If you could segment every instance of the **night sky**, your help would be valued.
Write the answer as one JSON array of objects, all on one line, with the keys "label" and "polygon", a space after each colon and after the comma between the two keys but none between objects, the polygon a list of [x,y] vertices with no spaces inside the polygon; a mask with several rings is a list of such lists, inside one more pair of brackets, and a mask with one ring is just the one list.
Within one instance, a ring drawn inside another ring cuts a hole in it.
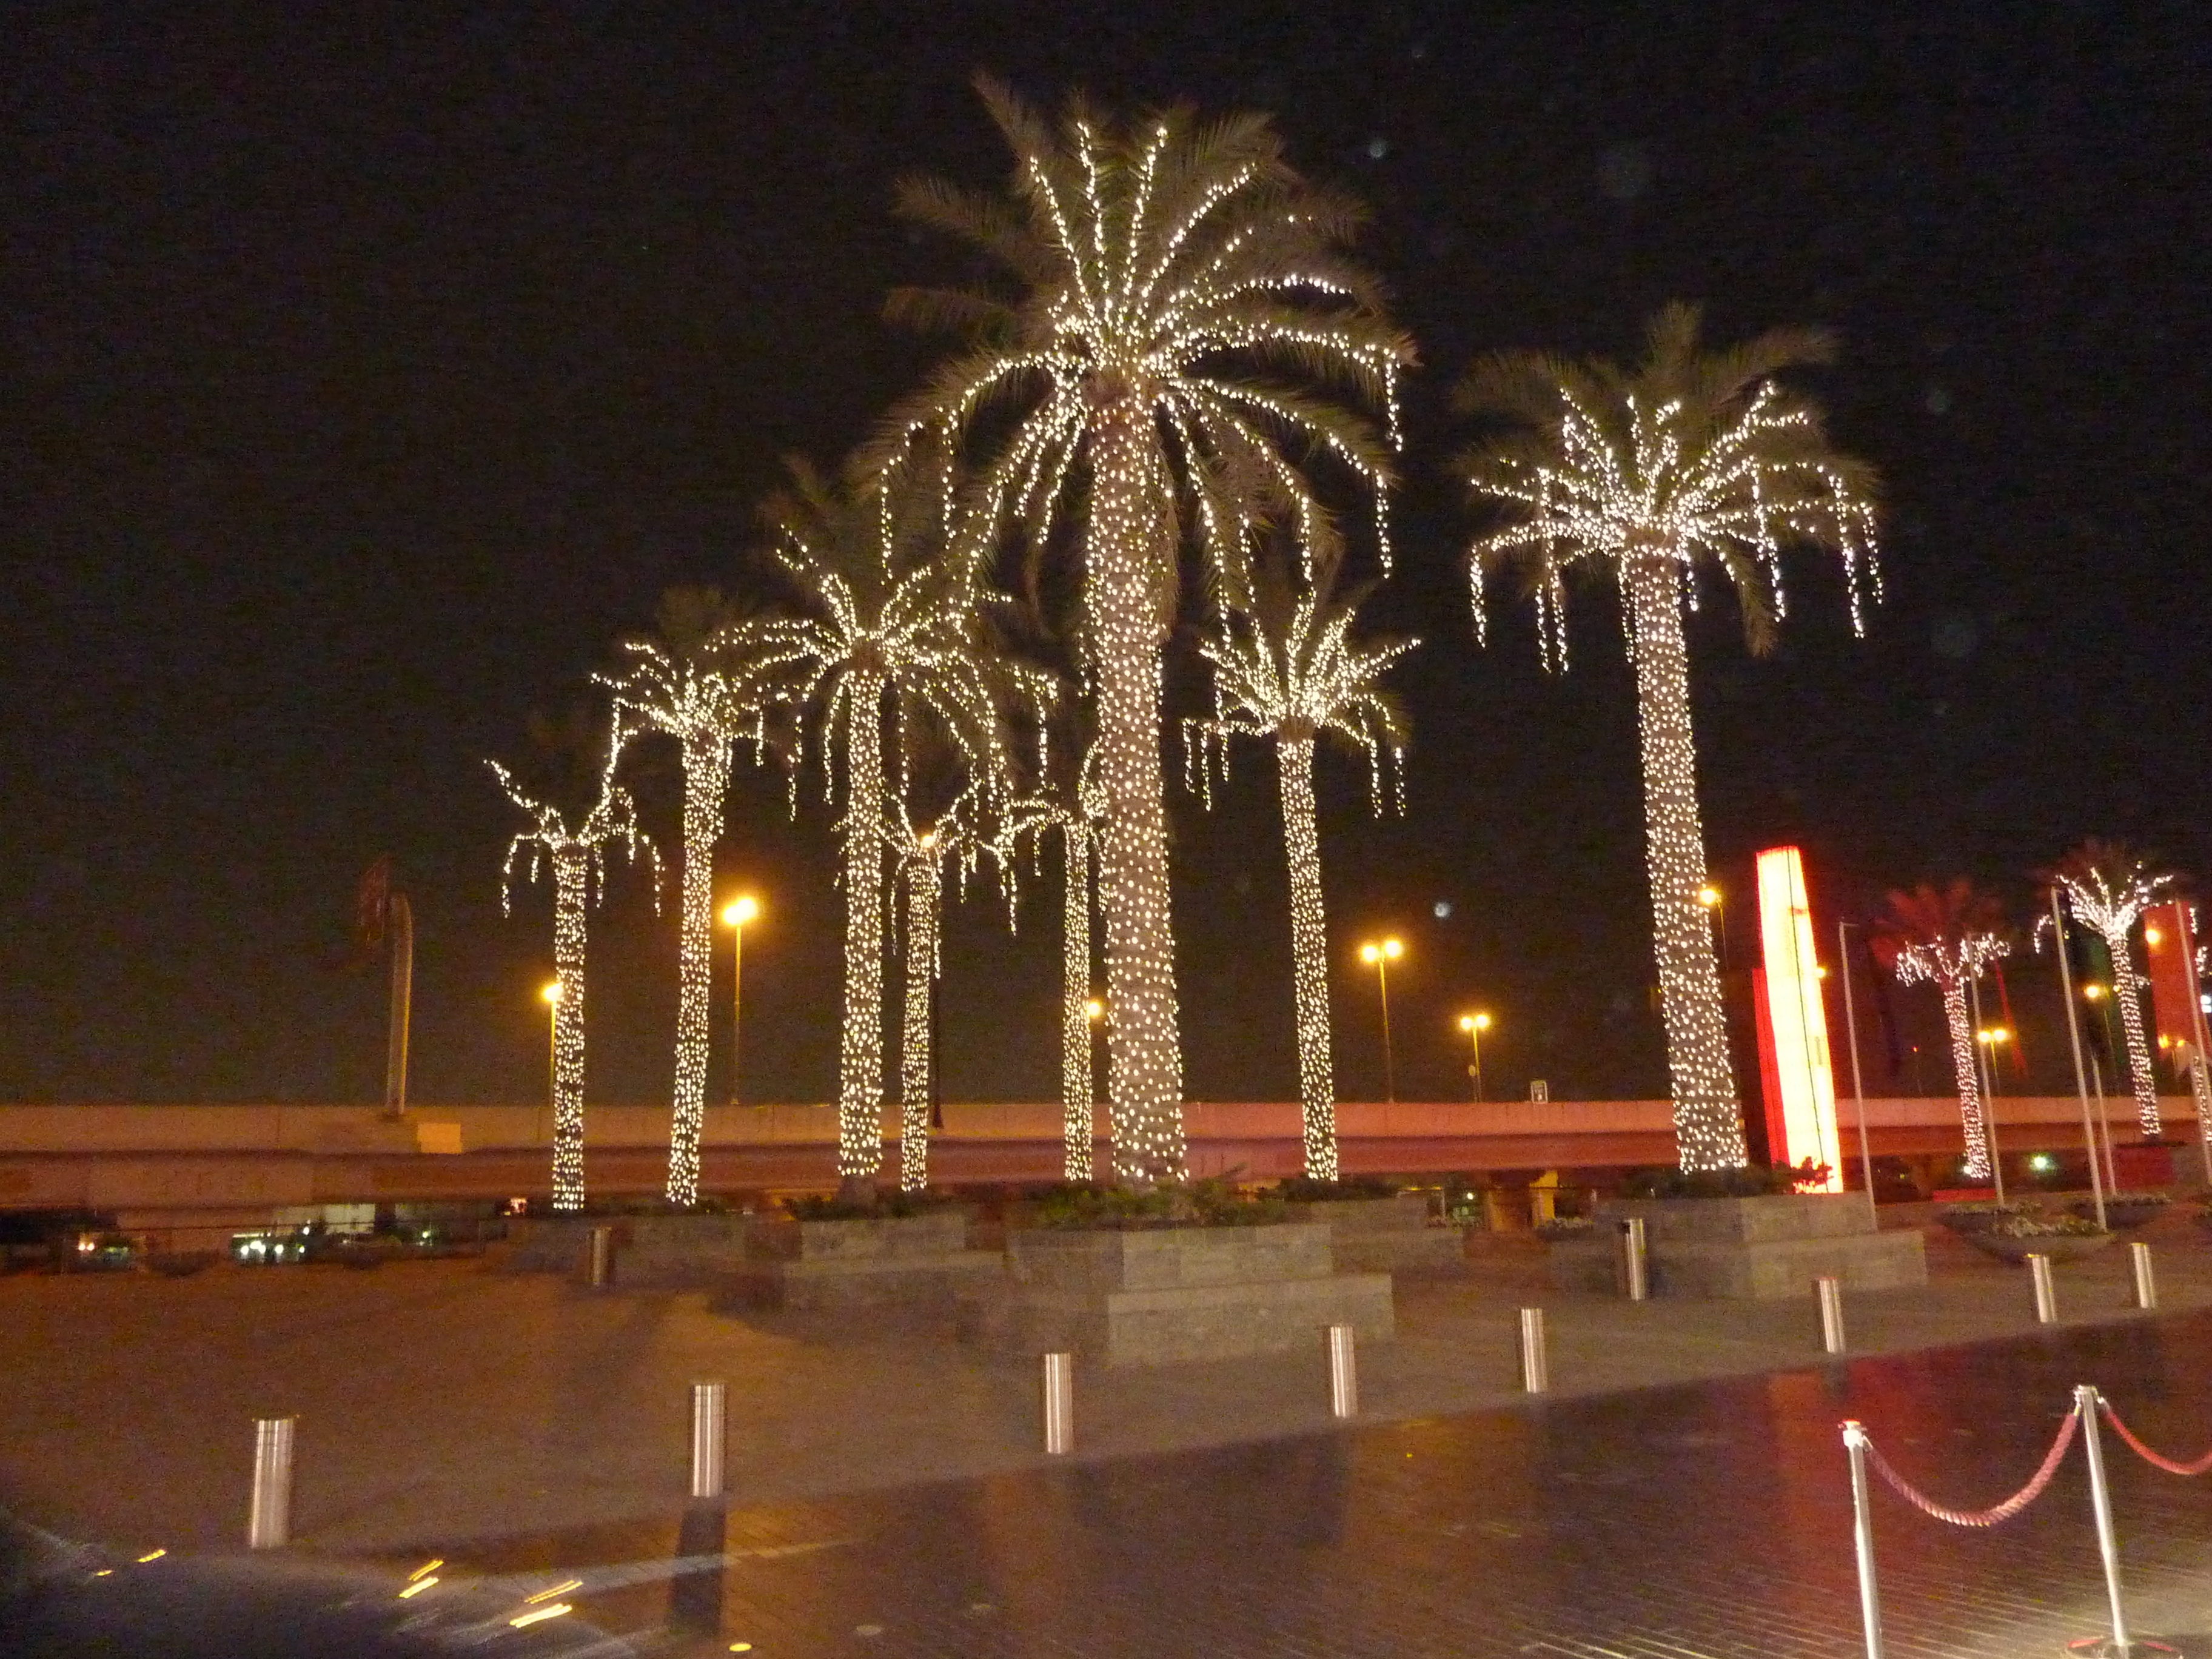
[{"label": "night sky", "polygon": [[[2130,836],[2212,878],[2204,464],[2212,346],[2207,32],[2191,6],[1580,5],[849,7],[361,1],[343,5],[12,5],[0,65],[0,1099],[369,1101],[381,1092],[382,981],[344,963],[356,880],[389,851],[419,917],[416,1098],[455,1103],[541,1097],[551,901],[541,886],[501,918],[499,861],[514,822],[482,760],[520,752],[527,712],[563,705],[672,582],[746,583],[756,506],[789,450],[834,461],[941,349],[878,320],[886,288],[958,273],[951,252],[892,218],[893,180],[917,169],[994,185],[1006,162],[969,82],[988,67],[1036,100],[1255,106],[1278,115],[1296,165],[1372,204],[1366,245],[1425,364],[1410,389],[1400,569],[1377,617],[1428,641],[1400,679],[1416,721],[1406,820],[1373,822],[1359,763],[1324,759],[1322,837],[1336,963],[1340,1092],[1380,1094],[1373,988],[1352,951],[1387,926],[1410,945],[1392,986],[1401,1097],[1457,1096],[1459,1011],[1491,1008],[1493,1093],[1546,1076],[1556,1097],[1660,1093],[1632,697],[1610,597],[1583,598],[1571,675],[1543,675],[1525,606],[1505,609],[1477,652],[1460,566],[1473,520],[1446,469],[1468,435],[1449,391],[1472,356],[1502,346],[1626,352],[1664,300],[1701,300],[1720,338],[1788,321],[1832,325],[1844,356],[1814,379],[1838,435],[1886,475],[1887,603],[1854,642],[1834,570],[1800,562],[1783,649],[1753,661],[1726,606],[1694,618],[1696,719],[1715,878],[1747,899],[1753,849],[1787,838],[1805,846],[1823,927],[1901,882],[1967,872],[2031,907],[2030,872],[2086,833]],[[1291,1097],[1288,922],[1272,766],[1252,749],[1213,814],[1172,793],[1187,1073],[1194,1098]],[[817,776],[788,821],[779,776],[740,765],[720,866],[768,907],[746,943],[748,1094],[818,1100],[833,1089],[839,913]],[[1018,938],[981,891],[949,923],[943,1087],[949,1098],[1048,1098],[1056,1089],[1057,904],[1048,880],[1030,887]],[[592,924],[591,1099],[666,1099],[676,925],[623,872]],[[2027,987],[2049,972],[2030,957],[2013,979],[2041,1084],[2058,1088],[2063,1048]],[[641,750],[640,799],[665,846],[676,843],[669,757]],[[1937,1017],[1925,989],[1902,999],[1923,1034]],[[1753,945],[1750,902],[1730,913],[1739,956]]]}]

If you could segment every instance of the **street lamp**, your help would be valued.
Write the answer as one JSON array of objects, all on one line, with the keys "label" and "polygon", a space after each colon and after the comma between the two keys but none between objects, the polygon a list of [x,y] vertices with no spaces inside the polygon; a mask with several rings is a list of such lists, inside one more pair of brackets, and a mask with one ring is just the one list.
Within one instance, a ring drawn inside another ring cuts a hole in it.
[{"label": "street lamp", "polygon": [[757,901],[750,895],[741,895],[724,908],[720,915],[723,924],[732,930],[732,1076],[730,1103],[733,1107],[738,1103],[738,1040],[741,1016],[742,939],[744,926],[757,917],[760,910]]},{"label": "street lamp", "polygon": [[1459,1021],[1460,1028],[1470,1036],[1473,1052],[1473,1059],[1469,1074],[1473,1080],[1472,1098],[1476,1104],[1483,1099],[1480,1047],[1480,1033],[1492,1025],[1492,1017],[1486,1012],[1476,1012],[1462,1016]]},{"label": "street lamp", "polygon": [[1719,944],[1720,967],[1724,973],[1728,970],[1728,944],[1725,923],[1725,903],[1723,890],[1710,883],[1700,886],[1697,895],[1698,903],[1714,914],[1716,929]]},{"label": "street lamp", "polygon": [[1389,1017],[1387,976],[1387,963],[1402,955],[1404,947],[1400,939],[1390,937],[1379,941],[1363,944],[1360,952],[1362,961],[1375,967],[1378,974],[1386,1076],[1386,1102],[1395,1102],[1395,1074]]}]

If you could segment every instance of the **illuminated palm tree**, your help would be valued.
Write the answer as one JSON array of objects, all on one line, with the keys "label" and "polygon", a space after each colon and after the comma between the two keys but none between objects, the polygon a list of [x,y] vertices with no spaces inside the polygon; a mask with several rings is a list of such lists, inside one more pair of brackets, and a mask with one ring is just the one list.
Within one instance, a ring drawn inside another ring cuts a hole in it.
[{"label": "illuminated palm tree", "polygon": [[1969,1013],[1969,986],[1980,979],[1984,965],[2010,952],[2001,933],[2002,911],[1997,901],[1960,878],[1941,889],[1927,884],[1887,895],[1886,914],[1876,921],[1870,943],[1888,961],[1900,984],[1933,983],[1942,994],[1962,1118],[1968,1176],[1979,1181],[1991,1176],[1991,1164],[1979,1069],[1975,1055],[1976,1036]]},{"label": "illuminated palm tree", "polygon": [[[615,726],[601,736],[605,752],[598,769],[590,807],[574,823],[556,805],[526,793],[506,767],[495,761],[487,762],[509,798],[534,824],[510,841],[503,871],[502,911],[510,914],[515,874],[525,853],[529,856],[526,879],[532,882],[550,865],[555,891],[554,955],[557,986],[552,1013],[554,1065],[552,1200],[555,1210],[579,1210],[584,1202],[583,1117],[586,920],[589,906],[603,893],[605,855],[612,848],[635,860],[642,854],[652,868],[655,908],[659,905],[659,864],[656,848],[638,826],[632,797],[612,781],[624,734]],[[560,733],[542,719],[532,717],[532,737],[544,757],[575,753],[574,734]]]},{"label": "illuminated palm tree", "polygon": [[618,672],[596,677],[613,691],[616,718],[634,732],[666,734],[680,743],[683,784],[679,978],[672,1129],[666,1194],[670,1203],[688,1207],[697,1203],[710,1027],[712,969],[714,848],[721,833],[734,742],[749,735],[758,745],[765,735],[756,677],[734,652],[727,630],[741,619],[737,608],[714,588],[676,587],[664,594],[659,614],[659,637],[626,640],[618,647],[626,659]]},{"label": "illuminated palm tree", "polygon": [[906,977],[900,1058],[902,1109],[900,1187],[905,1192],[920,1192],[927,1186],[928,1143],[933,1102],[933,1015],[937,981],[940,976],[944,876],[950,865],[963,880],[974,870],[985,845],[978,821],[978,793],[972,781],[940,811],[918,825],[902,800],[886,830],[905,896],[903,938]]},{"label": "illuminated palm tree", "polygon": [[1369,763],[1371,803],[1382,810],[1385,769],[1401,762],[1407,730],[1402,708],[1378,685],[1382,674],[1418,641],[1394,639],[1364,645],[1352,638],[1358,611],[1370,589],[1334,597],[1334,560],[1314,561],[1314,580],[1301,587],[1279,567],[1264,562],[1256,567],[1243,608],[1227,611],[1200,651],[1215,667],[1216,714],[1186,727],[1201,747],[1196,759],[1202,785],[1216,763],[1225,776],[1227,739],[1238,734],[1274,740],[1289,871],[1296,1021],[1304,1123],[1304,1171],[1312,1180],[1334,1182],[1338,1176],[1328,978],[1328,951],[1314,784],[1316,743],[1331,733],[1364,752]]},{"label": "illuminated palm tree", "polygon": [[[1019,547],[1033,599],[1050,566],[1083,611],[1077,648],[1097,705],[1100,880],[1110,1002],[1109,1084],[1117,1173],[1138,1183],[1181,1175],[1185,1153],[1162,757],[1161,657],[1177,607],[1179,560],[1189,543],[1204,560],[1233,556],[1259,500],[1288,507],[1308,528],[1322,518],[1306,458],[1327,456],[1378,495],[1395,438],[1395,379],[1413,349],[1385,318],[1374,280],[1341,252],[1361,216],[1356,203],[1308,187],[1286,164],[1272,124],[1256,114],[1202,121],[1186,108],[1125,125],[1075,101],[1057,126],[992,81],[980,90],[1016,161],[1006,195],[979,194],[939,180],[908,180],[900,195],[906,216],[973,242],[1006,280],[998,289],[902,290],[890,302],[896,319],[965,331],[971,343],[892,415],[873,461],[889,471],[909,467],[916,444],[966,443],[988,453],[977,478],[978,532],[1008,532]],[[1346,394],[1389,412],[1389,439],[1335,398]]]},{"label": "illuminated palm tree", "polygon": [[1689,1170],[1741,1166],[1747,1157],[1708,915],[1698,901],[1707,874],[1696,785],[1683,606],[1695,604],[1701,573],[1715,566],[1736,595],[1752,651],[1770,649],[1785,609],[1781,555],[1795,544],[1834,551],[1845,568],[1854,632],[1862,629],[1863,588],[1879,595],[1871,471],[1826,440],[1814,404],[1775,381],[1777,373],[1830,357],[1830,338],[1821,331],[1781,328],[1717,352],[1701,349],[1697,309],[1674,304],[1653,319],[1644,360],[1632,368],[1516,351],[1480,362],[1462,386],[1462,402],[1496,428],[1464,462],[1474,496],[1495,514],[1470,558],[1479,635],[1483,631],[1482,585],[1487,572],[1517,569],[1534,599],[1547,668],[1566,668],[1565,581],[1577,566],[1618,586],[1637,683],[1655,944],[1680,1164]]},{"label": "illuminated palm tree", "polygon": [[973,565],[947,554],[930,514],[850,478],[834,485],[802,463],[793,464],[791,485],[767,507],[776,556],[799,601],[795,614],[760,617],[731,631],[727,641],[758,667],[776,701],[811,715],[823,757],[825,793],[839,803],[846,921],[844,1009],[841,1032],[838,1174],[846,1182],[872,1182],[881,1163],[886,822],[893,811],[884,763],[894,749],[903,774],[908,734],[924,718],[949,738],[969,771],[994,790],[1011,771],[1002,744],[994,666],[982,636]]},{"label": "illuminated palm tree", "polygon": [[2142,1134],[2146,1140],[2156,1141],[2163,1132],[2155,1079],[2142,1005],[2143,984],[2134,963],[2132,933],[2144,912],[2175,879],[2172,873],[2151,873],[2148,860],[2125,846],[2092,838],[2074,849],[2047,878],[2059,888],[2069,914],[2099,934],[2106,944],[2113,970],[2112,998],[2119,1006]]}]

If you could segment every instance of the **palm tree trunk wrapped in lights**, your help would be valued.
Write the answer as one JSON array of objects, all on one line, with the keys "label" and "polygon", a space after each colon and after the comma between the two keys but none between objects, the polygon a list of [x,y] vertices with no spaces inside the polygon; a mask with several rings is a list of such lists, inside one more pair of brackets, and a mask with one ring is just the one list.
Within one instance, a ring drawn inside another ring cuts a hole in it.
[{"label": "palm tree trunk wrapped in lights", "polygon": [[1686,642],[1680,611],[1680,571],[1670,557],[1647,556],[1631,562],[1629,588],[1656,958],[1680,1152],[1684,1167],[1706,1169],[1739,1166],[1748,1160],[1728,1048],[1726,1019],[1709,915],[1699,900],[1707,878],[1696,781]]},{"label": "palm tree trunk wrapped in lights", "polygon": [[931,1016],[939,972],[943,878],[939,854],[930,836],[904,860],[906,978],[901,1052],[902,1105],[900,1187],[906,1193],[921,1192],[928,1184],[928,1140],[932,1117],[933,1063]]},{"label": "palm tree trunk wrapped in lights", "polygon": [[1833,355],[1828,337],[1816,331],[1776,330],[1722,352],[1701,350],[1697,309],[1675,304],[1651,321],[1644,359],[1633,368],[1515,351],[1480,362],[1462,386],[1462,403],[1495,428],[1463,461],[1473,492],[1494,521],[1474,543],[1470,566],[1478,637],[1484,634],[1483,584],[1488,570],[1517,568],[1535,602],[1540,645],[1547,668],[1567,667],[1566,577],[1580,567],[1618,585],[1637,678],[1656,958],[1665,1025],[1680,1162],[1688,1170],[1736,1167],[1747,1157],[1710,932],[1696,896],[1705,879],[1682,615],[1702,568],[1718,569],[1737,596],[1750,648],[1769,650],[1786,610],[1781,556],[1791,543],[1832,550],[1844,564],[1853,631],[1863,629],[1863,599],[1880,595],[1871,469],[1828,443],[1814,406],[1774,380],[1778,373]]},{"label": "palm tree trunk wrapped in lights", "polygon": [[1986,1123],[1986,1105],[1983,1099],[1964,974],[1954,972],[1939,980],[1961,1115],[1965,1142],[1965,1174],[1975,1182],[1989,1179],[1992,1172]]},{"label": "palm tree trunk wrapped in lights", "polygon": [[[1243,529],[1262,515],[1314,528],[1327,517],[1304,470],[1310,455],[1342,467],[1375,493],[1384,558],[1389,547],[1379,505],[1396,442],[1395,378],[1413,348],[1385,318],[1377,284],[1342,252],[1361,217],[1354,203],[1309,186],[1283,161],[1280,140],[1264,118],[1240,115],[1206,124],[1184,109],[1121,124],[1076,102],[1058,126],[990,81],[981,90],[1018,165],[1009,194],[988,198],[933,179],[902,185],[900,208],[908,217],[970,240],[1008,281],[1004,289],[899,290],[890,307],[901,320],[966,331],[969,345],[891,415],[872,459],[886,475],[910,470],[917,446],[972,446],[979,431],[1002,438],[975,477],[974,522],[1012,543],[1036,592],[1038,571],[1074,556],[1082,607],[1077,647],[1097,701],[1097,776],[1104,799],[1097,846],[1108,992],[1109,1092],[1117,1176],[1135,1185],[1182,1176],[1185,1152],[1161,738],[1161,653],[1176,609],[1179,561],[1188,538],[1213,566],[1241,556]],[[1386,413],[1387,437],[1334,398],[1347,392]],[[1058,533],[1061,516],[1077,520],[1078,535]]]},{"label": "palm tree trunk wrapped in lights", "polygon": [[1061,1015],[1064,1178],[1073,1183],[1092,1179],[1094,1091],[1090,1000],[1091,974],[1091,832],[1086,822],[1071,814],[1060,823],[1064,861],[1062,926],[1063,988]]},{"label": "palm tree trunk wrapped in lights", "polygon": [[2110,956],[2113,975],[2112,998],[2118,1003],[2142,1135],[2146,1141],[2157,1141],[2163,1133],[2148,1032],[2142,1007],[2143,984],[2135,965],[2131,937],[2144,912],[2175,880],[2171,873],[2153,873],[2147,859],[2127,847],[2092,838],[2073,850],[2048,876],[2063,894],[2069,913],[2100,935]]},{"label": "palm tree trunk wrapped in lights", "polygon": [[710,1049],[714,846],[720,836],[731,768],[730,742],[717,732],[688,736],[683,744],[682,872],[679,919],[679,987],[670,1160],[665,1193],[670,1203],[688,1207],[698,1201],[707,1070]]},{"label": "palm tree trunk wrapped in lights", "polygon": [[1290,888],[1296,1029],[1297,1032],[1304,1174],[1315,1181],[1335,1182],[1340,1175],[1335,1127],[1328,981],[1328,951],[1313,775],[1316,740],[1312,736],[1284,734],[1276,745]]},{"label": "palm tree trunk wrapped in lights", "polygon": [[866,1179],[878,1173],[882,1158],[883,1000],[884,852],[881,830],[886,807],[880,715],[886,682],[881,672],[857,672],[849,678],[845,746],[846,789],[841,827],[845,922],[843,1012],[841,1025],[837,1173],[842,1179]]}]

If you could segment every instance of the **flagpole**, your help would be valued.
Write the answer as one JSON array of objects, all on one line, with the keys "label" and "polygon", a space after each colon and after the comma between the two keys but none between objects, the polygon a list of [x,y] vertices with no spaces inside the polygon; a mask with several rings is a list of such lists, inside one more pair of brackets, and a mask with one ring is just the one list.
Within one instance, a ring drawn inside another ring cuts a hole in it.
[{"label": "flagpole", "polygon": [[1851,965],[1847,937],[1850,923],[1839,920],[1838,926],[1839,969],[1842,975],[1857,1131],[1870,1224],[1878,1228],[1875,1205],[1874,1168],[1871,1162],[1851,980]]},{"label": "flagpole", "polygon": [[403,1116],[407,1108],[409,1057],[411,1018],[411,983],[414,949],[411,908],[404,893],[394,890],[390,895],[389,909],[392,952],[386,1105],[386,1115],[395,1118]]},{"label": "flagpole", "polygon": [[2100,1169],[2096,1136],[2091,1122],[2089,1099],[2067,951],[2068,946],[2057,890],[2054,884],[2050,893],[2055,944],[2084,1128],[2097,1222],[2100,1231],[2106,1228],[2104,1181]]}]

